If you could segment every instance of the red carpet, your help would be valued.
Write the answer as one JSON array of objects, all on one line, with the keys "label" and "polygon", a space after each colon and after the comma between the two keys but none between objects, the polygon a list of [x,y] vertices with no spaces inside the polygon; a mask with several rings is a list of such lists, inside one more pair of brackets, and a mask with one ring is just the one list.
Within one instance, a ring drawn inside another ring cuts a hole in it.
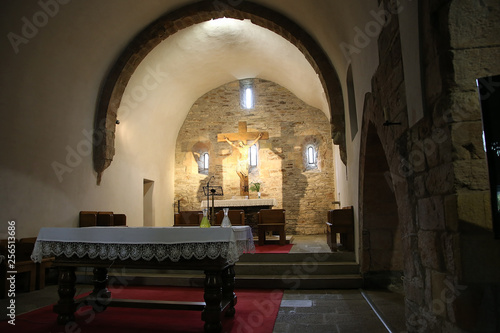
[{"label": "red carpet", "polygon": [[[12,326],[5,321],[0,323],[0,332],[39,333],[61,333],[65,332],[98,333],[106,333],[117,332],[121,333],[162,332],[174,333],[179,332],[203,332],[203,323],[200,311],[160,310],[110,307],[101,313],[95,314],[90,307],[81,308],[77,313],[76,325],[66,327],[56,325],[57,314],[52,313],[52,305],[16,317],[16,325]],[[250,333],[257,333],[272,332],[283,294],[283,290],[257,290],[243,289],[234,291],[238,297],[235,318],[222,318],[223,332]],[[149,287],[128,287],[124,289],[110,289],[115,298],[185,301],[203,301],[203,290],[198,288]]]},{"label": "red carpet", "polygon": [[289,253],[293,245],[294,244],[287,244],[282,246],[275,244],[271,244],[260,246],[259,247],[256,243],[255,245],[256,253]]}]

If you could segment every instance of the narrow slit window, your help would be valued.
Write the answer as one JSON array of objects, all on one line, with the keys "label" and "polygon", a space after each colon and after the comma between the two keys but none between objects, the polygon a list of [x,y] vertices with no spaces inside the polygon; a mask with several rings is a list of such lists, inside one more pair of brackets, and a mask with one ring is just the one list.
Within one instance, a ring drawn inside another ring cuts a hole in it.
[{"label": "narrow slit window", "polygon": [[208,170],[209,168],[209,154],[207,153],[205,153],[201,156],[203,156],[203,168],[204,170]]},{"label": "narrow slit window", "polygon": [[249,163],[251,167],[255,167],[257,166],[258,150],[256,143],[249,148]]},{"label": "narrow slit window", "polygon": [[316,163],[316,155],[314,147],[310,146],[307,149],[307,163],[310,165],[315,165]]},{"label": "narrow slit window", "polygon": [[245,108],[250,109],[254,108],[253,107],[253,93],[251,88],[249,87],[248,86],[245,90]]},{"label": "narrow slit window", "polygon": [[243,109],[253,109],[255,104],[255,99],[253,87],[253,80],[251,79],[242,79],[244,80],[240,80],[240,104]]}]

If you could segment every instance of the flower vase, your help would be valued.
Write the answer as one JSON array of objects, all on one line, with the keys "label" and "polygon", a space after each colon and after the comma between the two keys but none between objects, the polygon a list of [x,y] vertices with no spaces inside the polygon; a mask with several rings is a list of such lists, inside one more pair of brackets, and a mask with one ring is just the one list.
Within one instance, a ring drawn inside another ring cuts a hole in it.
[{"label": "flower vase", "polygon": [[228,216],[228,212],[229,208],[223,208],[224,215],[223,219],[221,223],[221,227],[231,227],[231,223],[229,218]]},{"label": "flower vase", "polygon": [[203,210],[203,216],[200,225],[201,228],[207,228],[211,227],[210,223],[208,219],[208,209],[206,208],[204,209]]},{"label": "flower vase", "polygon": [[261,196],[261,192],[258,192],[258,197],[260,200]]}]

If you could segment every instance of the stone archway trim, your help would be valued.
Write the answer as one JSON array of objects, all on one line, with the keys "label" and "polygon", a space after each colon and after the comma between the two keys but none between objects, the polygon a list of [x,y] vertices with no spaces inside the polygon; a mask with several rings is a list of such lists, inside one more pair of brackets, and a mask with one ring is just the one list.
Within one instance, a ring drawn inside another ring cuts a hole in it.
[{"label": "stone archway trim", "polygon": [[345,128],[344,107],[342,89],[337,73],[330,60],[319,45],[310,35],[294,22],[279,13],[248,1],[217,0],[215,1],[203,1],[186,6],[165,15],[152,23],[137,35],[125,49],[111,69],[104,81],[96,112],[94,124],[94,148],[93,157],[94,169],[97,174],[97,184],[100,184],[103,171],[111,164],[114,154],[114,147],[117,112],[125,89],[134,71],[151,50],[164,40],[175,33],[190,26],[206,21],[224,17],[238,19],[250,19],[253,23],[276,33],[295,45],[304,55],[318,75],[324,89],[330,109],[333,142],[340,147],[342,161],[346,164]]}]

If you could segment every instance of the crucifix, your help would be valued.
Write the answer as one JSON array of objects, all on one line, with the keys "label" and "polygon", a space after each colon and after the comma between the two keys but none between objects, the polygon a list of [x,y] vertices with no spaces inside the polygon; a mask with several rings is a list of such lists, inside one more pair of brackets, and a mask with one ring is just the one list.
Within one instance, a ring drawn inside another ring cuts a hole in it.
[{"label": "crucifix", "polygon": [[[268,132],[247,132],[247,124],[244,120],[238,123],[238,133],[222,133],[217,135],[217,142],[228,142],[233,147],[237,149],[239,153],[238,163],[236,171],[240,179],[240,195],[244,196],[248,196],[249,189],[248,182],[248,177],[249,163],[248,158],[249,152],[249,148],[259,140],[266,140],[270,138]],[[251,145],[246,143],[251,140],[252,140]],[[237,144],[234,142],[239,141]]]}]

